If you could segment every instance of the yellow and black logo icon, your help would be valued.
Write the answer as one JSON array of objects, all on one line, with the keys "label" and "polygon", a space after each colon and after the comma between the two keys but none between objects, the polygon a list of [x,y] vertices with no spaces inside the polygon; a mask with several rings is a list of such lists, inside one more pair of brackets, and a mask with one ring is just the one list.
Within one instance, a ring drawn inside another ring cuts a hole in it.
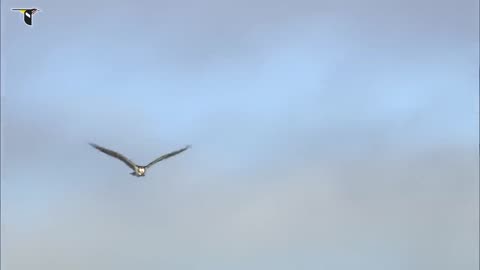
[{"label": "yellow and black logo icon", "polygon": [[24,22],[28,25],[32,25],[32,20],[33,14],[34,14],[40,10],[36,8],[25,9],[15,8],[11,10],[13,11],[17,11],[21,12],[24,16]]}]

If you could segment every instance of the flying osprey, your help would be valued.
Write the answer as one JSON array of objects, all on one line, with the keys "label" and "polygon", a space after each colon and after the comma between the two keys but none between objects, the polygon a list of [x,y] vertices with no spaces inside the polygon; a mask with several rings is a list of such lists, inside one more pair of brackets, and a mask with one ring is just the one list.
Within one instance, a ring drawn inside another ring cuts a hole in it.
[{"label": "flying osprey", "polygon": [[138,177],[145,176],[146,170],[147,169],[157,163],[165,159],[169,158],[182,152],[190,148],[190,145],[188,145],[183,148],[164,155],[154,160],[147,165],[145,166],[141,166],[134,163],[130,160],[124,156],[116,152],[97,145],[92,143],[90,143],[91,146],[104,153],[120,160],[133,170],[135,171],[130,174]]}]

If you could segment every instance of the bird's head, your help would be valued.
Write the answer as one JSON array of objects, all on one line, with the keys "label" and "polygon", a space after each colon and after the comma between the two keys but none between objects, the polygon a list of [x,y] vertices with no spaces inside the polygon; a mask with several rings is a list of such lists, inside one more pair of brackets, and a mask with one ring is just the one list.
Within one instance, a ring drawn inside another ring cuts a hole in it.
[{"label": "bird's head", "polygon": [[145,168],[143,167],[138,167],[138,174],[143,176],[145,173]]}]

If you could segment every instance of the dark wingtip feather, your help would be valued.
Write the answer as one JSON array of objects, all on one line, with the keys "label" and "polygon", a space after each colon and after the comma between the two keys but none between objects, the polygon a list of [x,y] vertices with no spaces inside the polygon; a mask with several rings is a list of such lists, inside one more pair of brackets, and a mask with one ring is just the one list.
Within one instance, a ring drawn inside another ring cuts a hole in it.
[{"label": "dark wingtip feather", "polygon": [[94,143],[88,143],[89,145],[95,148],[96,148],[98,147],[99,146]]}]

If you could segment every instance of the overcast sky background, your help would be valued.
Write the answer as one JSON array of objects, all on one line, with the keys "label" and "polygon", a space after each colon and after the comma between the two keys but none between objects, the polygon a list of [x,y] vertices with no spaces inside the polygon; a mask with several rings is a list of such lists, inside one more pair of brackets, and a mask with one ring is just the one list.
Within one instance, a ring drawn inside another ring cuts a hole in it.
[{"label": "overcast sky background", "polygon": [[[310,1],[306,0],[208,1],[50,1],[5,0],[1,2],[2,67],[1,267],[6,270],[41,269],[170,269],[174,270],[271,269],[474,270],[479,268],[479,103],[479,1],[471,0]],[[133,178],[124,164],[93,150],[87,143],[92,142],[120,151],[141,165],[164,153],[192,143],[193,148],[152,168],[144,178]],[[36,7],[42,10],[33,17],[33,27],[25,26],[21,13],[10,12],[10,8]]]}]

